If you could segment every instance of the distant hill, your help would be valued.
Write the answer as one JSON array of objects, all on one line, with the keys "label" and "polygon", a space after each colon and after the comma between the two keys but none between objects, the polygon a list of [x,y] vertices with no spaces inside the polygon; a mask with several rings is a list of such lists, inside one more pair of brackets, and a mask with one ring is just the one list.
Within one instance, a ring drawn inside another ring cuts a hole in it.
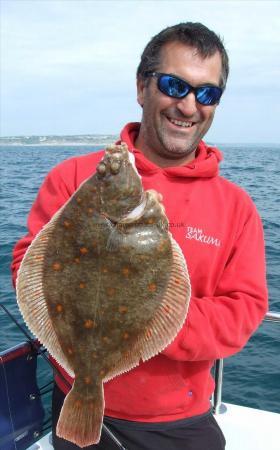
[{"label": "distant hill", "polygon": [[109,143],[113,143],[119,138],[115,135],[69,135],[63,136],[49,135],[47,136],[20,136],[0,137],[0,146],[15,145],[43,145],[41,146],[48,145],[104,145]]}]

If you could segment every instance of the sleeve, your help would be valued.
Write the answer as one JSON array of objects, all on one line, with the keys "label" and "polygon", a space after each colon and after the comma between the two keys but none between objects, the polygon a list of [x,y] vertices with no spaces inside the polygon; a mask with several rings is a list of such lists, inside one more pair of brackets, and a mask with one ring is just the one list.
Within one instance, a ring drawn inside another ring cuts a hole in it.
[{"label": "sleeve", "polygon": [[191,298],[189,310],[185,324],[175,339],[162,353],[169,358],[182,361],[186,360],[191,361],[213,360],[227,357],[239,351],[246,343],[261,322],[268,308],[268,296],[266,283],[264,241],[262,224],[257,212],[254,208],[236,241],[213,296],[199,298],[195,296]]},{"label": "sleeve", "polygon": [[[19,240],[14,247],[11,267],[13,284],[15,287],[17,274],[19,268],[22,260],[27,249],[36,235],[51,218],[57,210],[59,210],[71,196],[75,190],[74,183],[74,167],[72,162],[67,162],[68,173],[66,178],[62,177],[61,164],[50,171],[40,189],[29,214],[27,222],[28,234]],[[68,177],[71,182],[65,182]]]}]

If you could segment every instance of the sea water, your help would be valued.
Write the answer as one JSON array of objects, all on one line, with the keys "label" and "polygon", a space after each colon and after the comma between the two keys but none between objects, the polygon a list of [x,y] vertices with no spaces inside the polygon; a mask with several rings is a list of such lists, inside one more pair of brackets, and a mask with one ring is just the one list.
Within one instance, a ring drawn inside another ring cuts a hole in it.
[{"label": "sea water", "polygon": [[[11,283],[10,268],[12,249],[17,240],[26,233],[26,218],[41,183],[49,170],[59,162],[74,155],[78,155],[99,150],[101,146],[0,146],[0,205],[1,209],[0,224],[0,281],[1,295],[0,302],[23,324],[16,302],[14,290]],[[221,166],[221,175],[238,184],[246,190],[254,200],[263,221],[266,245],[267,275],[269,290],[270,310],[280,312],[279,282],[280,250],[280,213],[279,209],[280,187],[280,145],[264,144],[222,144],[218,146],[225,156]],[[263,323],[240,353],[225,360],[225,371],[223,385],[223,400],[229,402],[280,413],[280,391],[279,387],[280,371],[280,325],[272,323]],[[0,309],[0,351],[22,342],[24,337],[7,316]],[[47,367],[40,370],[40,381],[43,385],[49,375]]]}]

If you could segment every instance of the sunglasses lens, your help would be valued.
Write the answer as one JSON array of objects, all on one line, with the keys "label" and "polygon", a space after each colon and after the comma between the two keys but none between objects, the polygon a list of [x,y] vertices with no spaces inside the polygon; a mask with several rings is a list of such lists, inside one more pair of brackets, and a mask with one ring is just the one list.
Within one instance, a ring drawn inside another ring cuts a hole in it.
[{"label": "sunglasses lens", "polygon": [[196,97],[197,101],[203,105],[213,105],[218,103],[222,94],[222,90],[218,87],[212,86],[207,86],[199,88],[198,87]]},{"label": "sunglasses lens", "polygon": [[218,103],[221,97],[223,91],[220,87],[214,86],[202,86],[197,88],[193,88],[185,81],[172,75],[166,74],[155,73],[158,77],[158,87],[161,92],[170,97],[179,99],[187,96],[190,91],[194,91],[196,96],[196,100],[203,105],[214,105]]},{"label": "sunglasses lens", "polygon": [[189,87],[187,83],[182,80],[179,79],[169,75],[161,75],[158,79],[158,86],[161,92],[171,97],[178,98],[179,98],[183,97],[187,95],[189,91]]}]

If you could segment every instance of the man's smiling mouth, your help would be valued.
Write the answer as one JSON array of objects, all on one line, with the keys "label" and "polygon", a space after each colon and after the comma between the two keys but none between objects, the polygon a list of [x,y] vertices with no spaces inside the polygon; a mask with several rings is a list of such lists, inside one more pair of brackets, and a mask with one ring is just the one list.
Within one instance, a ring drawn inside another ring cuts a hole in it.
[{"label": "man's smiling mouth", "polygon": [[190,121],[184,121],[173,119],[168,117],[168,119],[172,124],[182,127],[186,128],[190,128],[194,123]]}]

